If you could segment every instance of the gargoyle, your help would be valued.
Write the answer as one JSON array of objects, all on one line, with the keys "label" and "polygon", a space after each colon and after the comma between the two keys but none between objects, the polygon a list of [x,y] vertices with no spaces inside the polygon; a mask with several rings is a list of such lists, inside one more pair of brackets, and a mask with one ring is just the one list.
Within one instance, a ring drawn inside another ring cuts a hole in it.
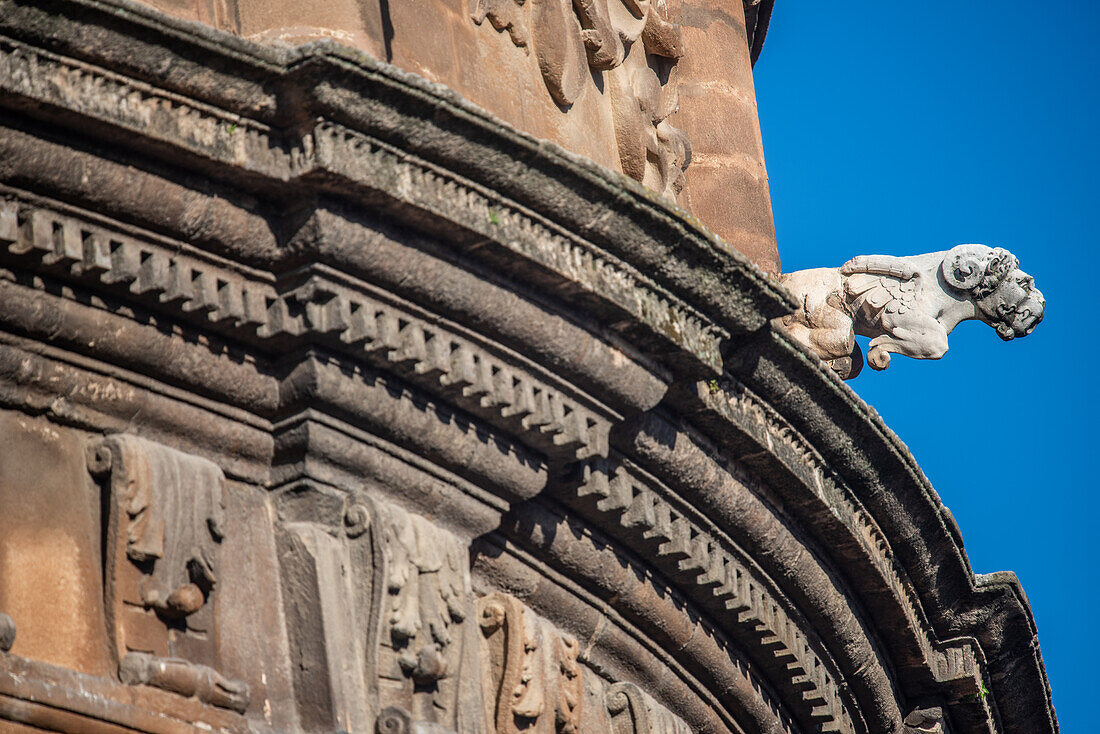
[{"label": "gargoyle", "polygon": [[782,276],[782,282],[801,303],[797,311],[780,319],[794,338],[811,348],[845,380],[856,376],[862,368],[862,354],[854,336],[871,336],[866,362],[876,371],[888,368],[892,352],[919,359],[940,359],[948,349],[948,335],[961,321],[977,319],[991,325],[1004,341],[1030,334],[1043,318],[1046,303],[1030,275],[1020,270],[1018,261],[1008,250],[966,243],[947,251],[907,257],[876,255],[854,257],[839,268],[823,268],[798,271]]}]

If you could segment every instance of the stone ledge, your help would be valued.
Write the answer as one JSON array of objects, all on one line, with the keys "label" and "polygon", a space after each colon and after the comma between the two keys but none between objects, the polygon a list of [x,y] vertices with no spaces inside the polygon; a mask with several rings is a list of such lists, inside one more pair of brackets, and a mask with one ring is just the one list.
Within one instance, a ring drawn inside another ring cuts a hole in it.
[{"label": "stone ledge", "polygon": [[911,582],[938,638],[969,637],[977,640],[987,661],[990,695],[981,702],[996,709],[996,719],[1005,732],[1058,732],[1044,667],[1030,648],[1024,662],[1015,654],[1005,654],[1022,639],[1034,640],[1035,626],[1027,600],[998,578],[993,586],[982,582],[973,574],[963,549],[952,529],[955,524],[906,447],[874,411],[817,358],[788,336],[780,326],[740,342],[727,358],[727,368],[801,434],[844,481],[873,516],[887,538],[905,539],[891,544],[893,551]]}]

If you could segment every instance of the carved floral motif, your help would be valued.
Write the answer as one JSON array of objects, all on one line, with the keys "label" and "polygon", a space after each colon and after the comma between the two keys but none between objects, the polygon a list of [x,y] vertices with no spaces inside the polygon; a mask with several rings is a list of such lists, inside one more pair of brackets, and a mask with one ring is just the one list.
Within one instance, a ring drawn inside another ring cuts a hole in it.
[{"label": "carved floral motif", "polygon": [[387,562],[386,589],[388,593],[385,612],[390,640],[402,671],[419,683],[433,683],[448,675],[447,647],[452,643],[452,628],[463,621],[467,615],[464,607],[469,597],[464,549],[456,543],[444,543],[440,530],[421,517],[404,513],[392,513],[391,522],[383,529],[382,540]]},{"label": "carved floral motif", "polygon": [[404,706],[415,719],[465,731],[480,730],[480,684],[477,678],[477,637],[466,545],[425,518],[376,502],[371,526],[381,554],[382,590],[378,667],[380,704]]},{"label": "carved floral motif", "polygon": [[683,188],[683,172],[690,162],[691,146],[687,134],[668,123],[668,118],[677,108],[677,60],[684,54],[680,25],[669,19],[666,0],[478,0],[471,18],[480,26],[487,18],[497,31],[507,32],[515,45],[535,53],[544,83],[555,102],[565,108],[577,101],[594,73],[605,72],[622,171],[666,197],[674,198]]}]

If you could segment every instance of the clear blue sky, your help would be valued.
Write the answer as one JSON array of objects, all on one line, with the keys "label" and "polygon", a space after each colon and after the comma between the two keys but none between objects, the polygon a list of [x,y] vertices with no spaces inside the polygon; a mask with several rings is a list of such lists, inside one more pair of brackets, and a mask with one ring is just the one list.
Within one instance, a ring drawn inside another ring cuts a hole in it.
[{"label": "clear blue sky", "polygon": [[887,372],[864,371],[851,385],[905,441],[960,524],[974,571],[1015,570],[1031,600],[1062,732],[1073,734],[1096,731],[1096,660],[1100,650],[1099,500],[1096,485],[1098,387],[1097,380],[1098,250],[1100,206],[1100,8],[1093,2],[1038,3],[1007,0],[928,4],[856,0],[840,3],[803,0],[778,0],[755,80],[783,270],[840,264],[857,253],[916,254],[972,242],[1006,247],[1015,253],[1047,298],[1046,319],[1030,337],[1004,344],[982,323],[965,323],[952,334],[949,353],[938,363],[895,356]]}]

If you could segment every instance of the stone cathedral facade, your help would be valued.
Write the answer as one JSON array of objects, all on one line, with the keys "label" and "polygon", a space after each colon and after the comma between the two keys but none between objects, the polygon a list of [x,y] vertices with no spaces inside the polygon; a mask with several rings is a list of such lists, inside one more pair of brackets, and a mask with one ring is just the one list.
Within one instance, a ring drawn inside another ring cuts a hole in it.
[{"label": "stone cathedral facade", "polygon": [[751,74],[769,22],[771,0],[149,0],[0,0],[0,733],[297,734],[1052,734],[1058,730],[1029,605],[1013,574],[974,575],[956,524],[899,438],[825,365],[776,323],[798,305],[781,285]]}]

